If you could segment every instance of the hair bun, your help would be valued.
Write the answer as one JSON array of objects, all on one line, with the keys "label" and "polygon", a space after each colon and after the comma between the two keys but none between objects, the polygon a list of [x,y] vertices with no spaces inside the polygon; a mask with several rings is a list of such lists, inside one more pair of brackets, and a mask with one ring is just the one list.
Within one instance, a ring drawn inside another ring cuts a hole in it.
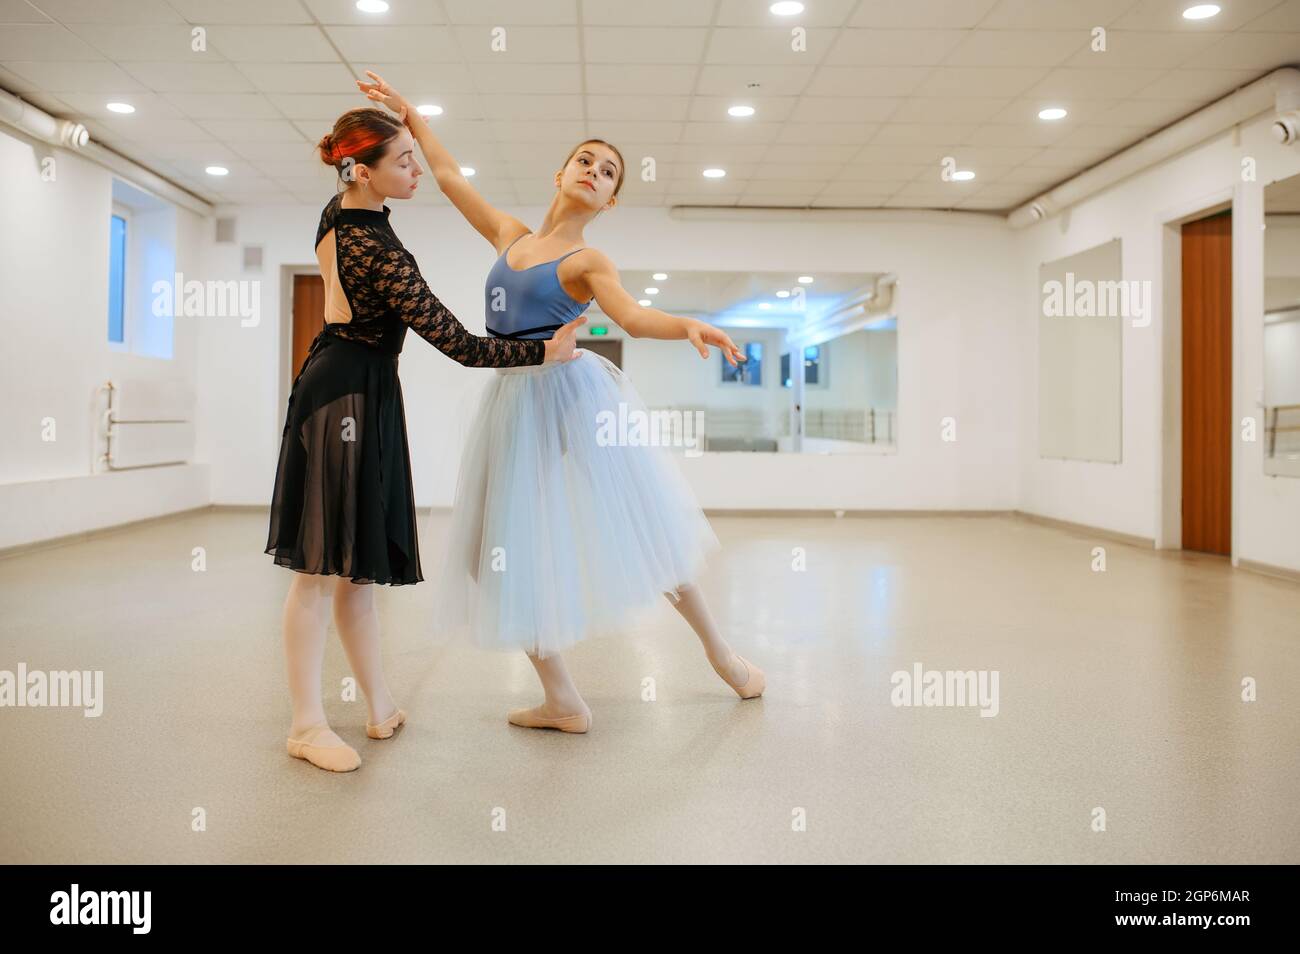
[{"label": "hair bun", "polygon": [[334,154],[334,143],[332,134],[327,133],[320,140],[317,147],[323,161],[326,165],[335,166],[337,163]]}]

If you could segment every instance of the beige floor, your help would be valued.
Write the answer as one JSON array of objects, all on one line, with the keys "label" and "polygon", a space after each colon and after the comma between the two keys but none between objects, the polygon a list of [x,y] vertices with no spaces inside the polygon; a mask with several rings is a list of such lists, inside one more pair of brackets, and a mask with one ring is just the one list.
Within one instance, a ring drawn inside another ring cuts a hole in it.
[{"label": "beige floor", "polygon": [[[1300,860],[1300,585],[1232,570],[1220,559],[1107,544],[1108,572],[1090,571],[1092,539],[1012,518],[713,518],[726,548],[701,581],[734,645],[766,668],[770,686],[763,700],[741,703],[711,672],[690,632],[666,603],[645,615],[629,638],[609,637],[576,649],[570,663],[595,715],[587,737],[509,728],[504,712],[538,698],[524,657],[425,648],[435,616],[430,584],[380,591],[390,680],[412,720],[393,741],[365,740],[363,705],[336,701],[347,663],[333,636],[326,660],[329,717],[365,760],[359,772],[332,776],[285,755],[286,707],[278,619],[289,574],[260,552],[267,518],[258,512],[206,511],[0,562],[0,669],[104,669],[106,712],[96,720],[69,709],[0,709],[0,862],[1291,862]],[[919,662],[927,669],[999,670],[1000,714],[982,719],[974,709],[892,707],[890,674]],[[425,577],[432,577],[444,517],[422,517]],[[1258,702],[1239,701],[1242,677],[1258,680]],[[206,547],[208,571],[191,571],[192,547]],[[1093,808],[1106,810],[1107,832],[1089,831]],[[806,549],[807,571],[791,570],[792,547]],[[655,679],[658,701],[641,701],[642,680]],[[206,810],[207,831],[190,831],[194,808]],[[791,831],[794,810],[806,812],[807,831]],[[495,811],[504,810],[506,831],[491,830]]]}]

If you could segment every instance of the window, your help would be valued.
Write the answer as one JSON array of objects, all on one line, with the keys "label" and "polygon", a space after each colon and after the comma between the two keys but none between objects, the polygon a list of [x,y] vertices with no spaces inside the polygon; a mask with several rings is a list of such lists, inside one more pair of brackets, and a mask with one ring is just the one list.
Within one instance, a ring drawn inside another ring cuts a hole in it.
[{"label": "window", "polygon": [[754,386],[761,386],[762,356],[762,342],[747,342],[742,346],[747,360],[733,368],[724,356],[720,355],[722,374],[722,384],[730,383]]},{"label": "window", "polygon": [[821,366],[820,351],[820,346],[812,346],[805,349],[804,361],[805,369],[805,385],[818,385]]},{"label": "window", "polygon": [[[824,383],[823,353],[820,346],[810,346],[804,349],[804,378],[806,386],[818,386]],[[781,378],[783,387],[792,387],[792,381],[790,361],[791,353],[786,353],[781,356]]]},{"label": "window", "polygon": [[[176,254],[177,246],[177,211],[174,206],[122,180],[113,178],[109,228],[109,266],[107,283],[109,349],[167,361],[173,358],[174,318],[172,314],[173,285],[179,279]],[[159,283],[166,289],[161,295]],[[168,306],[164,309],[159,308],[160,302]]]},{"label": "window", "polygon": [[127,221],[124,216],[114,213],[110,220],[110,245],[108,319],[108,338],[109,342],[124,343],[124,327],[126,284]]}]

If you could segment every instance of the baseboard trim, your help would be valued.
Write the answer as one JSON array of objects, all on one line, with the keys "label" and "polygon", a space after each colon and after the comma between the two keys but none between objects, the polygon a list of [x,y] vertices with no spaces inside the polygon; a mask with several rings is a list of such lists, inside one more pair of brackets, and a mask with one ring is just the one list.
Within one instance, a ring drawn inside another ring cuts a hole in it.
[{"label": "baseboard trim", "polygon": [[1146,549],[1155,549],[1155,542],[1153,538],[1148,538],[1084,524],[1059,519],[1017,510],[1013,512],[1016,517],[1033,523],[1094,537],[1098,537]]},{"label": "baseboard trim", "polygon": [[128,522],[9,547],[0,549],[0,560],[6,559],[77,543],[86,542],[182,516],[216,509],[215,505],[209,504]]},{"label": "baseboard trim", "polygon": [[1237,567],[1257,574],[1294,583],[1300,584],[1300,570],[1293,569],[1240,558],[1237,562]]}]

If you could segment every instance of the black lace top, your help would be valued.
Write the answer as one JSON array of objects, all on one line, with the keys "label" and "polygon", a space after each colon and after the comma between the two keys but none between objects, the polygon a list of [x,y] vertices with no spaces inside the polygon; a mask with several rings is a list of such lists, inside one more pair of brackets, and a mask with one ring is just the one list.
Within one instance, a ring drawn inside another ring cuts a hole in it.
[{"label": "black lace top", "polygon": [[333,229],[338,279],[351,310],[351,321],[326,323],[326,332],[395,354],[401,352],[408,326],[453,360],[470,367],[501,367],[542,364],[544,357],[543,340],[513,340],[477,336],[469,332],[429,289],[412,254],[402,245],[388,221],[389,207],[379,211],[341,207],[341,195],[336,195],[323,209],[316,237],[316,247]]}]

